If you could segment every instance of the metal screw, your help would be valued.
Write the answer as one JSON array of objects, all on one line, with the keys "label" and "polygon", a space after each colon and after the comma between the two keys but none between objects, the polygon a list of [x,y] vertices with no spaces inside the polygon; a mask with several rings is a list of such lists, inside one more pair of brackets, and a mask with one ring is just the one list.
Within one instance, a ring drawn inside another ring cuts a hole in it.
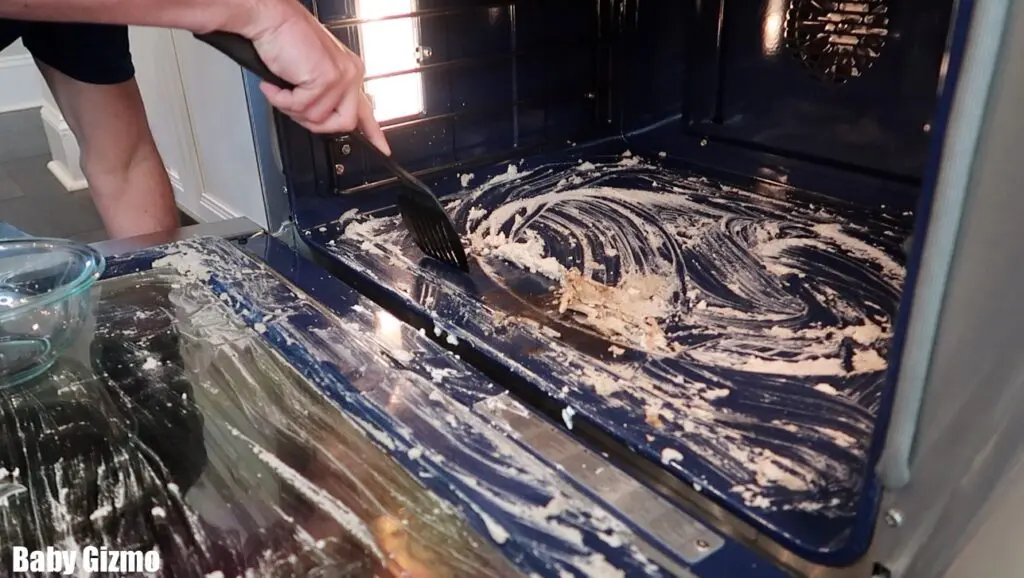
[{"label": "metal screw", "polygon": [[930,133],[931,129],[931,125],[930,123],[926,123],[923,127],[923,131],[926,133]]},{"label": "metal screw", "polygon": [[584,97],[588,100],[595,100],[597,95],[593,92],[589,92],[584,95]]},{"label": "metal screw", "polygon": [[700,141],[699,143],[701,147],[705,147],[707,146],[709,142],[707,138],[705,137],[703,137]]},{"label": "metal screw", "polygon": [[420,46],[416,48],[417,62],[421,64],[432,57],[432,49],[427,46]]},{"label": "metal screw", "polygon": [[341,148],[341,152],[342,154],[347,156],[347,155],[351,154],[351,145],[349,144],[343,144]]},{"label": "metal screw", "polygon": [[337,163],[339,164],[335,164],[334,168],[336,176],[342,176],[345,172],[345,167],[343,164]]},{"label": "metal screw", "polygon": [[706,540],[702,539],[698,539],[694,542],[698,551],[703,552],[707,551],[710,547],[710,544]]},{"label": "metal screw", "polygon": [[903,521],[903,517],[902,513],[895,509],[891,509],[886,512],[885,516],[885,520],[887,524],[891,527],[899,527]]}]

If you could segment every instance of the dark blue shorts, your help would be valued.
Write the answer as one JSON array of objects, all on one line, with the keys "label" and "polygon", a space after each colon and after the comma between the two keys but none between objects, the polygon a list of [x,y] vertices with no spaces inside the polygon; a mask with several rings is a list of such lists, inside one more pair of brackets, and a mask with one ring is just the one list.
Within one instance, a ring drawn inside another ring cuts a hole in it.
[{"label": "dark blue shorts", "polygon": [[85,83],[103,85],[122,83],[134,78],[134,68],[129,47],[127,26],[118,26],[91,24],[34,22],[0,19],[0,50],[20,39],[34,58],[74,79]]}]

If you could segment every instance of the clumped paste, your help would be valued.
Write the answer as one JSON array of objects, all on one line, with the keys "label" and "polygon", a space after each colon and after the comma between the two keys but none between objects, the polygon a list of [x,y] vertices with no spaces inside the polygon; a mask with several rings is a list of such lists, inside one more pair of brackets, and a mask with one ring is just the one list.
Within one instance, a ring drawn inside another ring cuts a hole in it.
[{"label": "clumped paste", "polygon": [[[520,171],[515,167],[462,196],[457,218],[479,269],[514,295],[517,289],[505,279],[510,267],[533,276],[549,288],[543,306],[533,294],[522,301],[550,320],[607,340],[605,357],[581,353],[565,340],[544,332],[550,328],[492,309],[453,286],[435,293],[462,303],[466,328],[476,327],[486,343],[498,324],[534,335],[544,352],[531,362],[546,365],[553,394],[620,435],[649,445],[655,459],[696,478],[691,482],[761,511],[821,513],[834,519],[848,516],[864,472],[905,267],[893,255],[900,239],[880,236],[840,208],[761,195],[668,170],[631,153],[602,162],[587,160]],[[417,258],[397,221],[352,213],[341,219],[344,234],[336,255],[387,278],[376,257],[344,250],[370,242],[391,262],[417,272]],[[884,229],[898,231],[901,218],[880,214]],[[610,417],[609,407],[629,412],[633,423]],[[628,351],[645,355],[642,365],[626,359]]]}]

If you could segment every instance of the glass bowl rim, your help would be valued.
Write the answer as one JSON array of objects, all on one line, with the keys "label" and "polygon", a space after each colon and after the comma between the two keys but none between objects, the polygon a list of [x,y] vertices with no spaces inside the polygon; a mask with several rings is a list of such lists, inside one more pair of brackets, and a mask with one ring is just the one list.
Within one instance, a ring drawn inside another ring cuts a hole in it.
[{"label": "glass bowl rim", "polygon": [[0,255],[5,248],[23,246],[28,249],[45,250],[57,249],[69,254],[79,262],[85,262],[85,267],[75,278],[48,292],[25,303],[6,310],[0,310],[0,321],[9,320],[29,310],[40,309],[71,298],[91,288],[105,271],[106,265],[104,256],[98,251],[87,244],[66,239],[42,237],[15,238],[0,239]]}]

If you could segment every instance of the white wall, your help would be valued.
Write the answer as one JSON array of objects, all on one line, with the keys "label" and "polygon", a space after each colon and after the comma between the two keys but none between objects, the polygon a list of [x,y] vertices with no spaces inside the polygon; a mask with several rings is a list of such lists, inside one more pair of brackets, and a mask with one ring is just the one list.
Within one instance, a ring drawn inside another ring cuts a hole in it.
[{"label": "white wall", "polygon": [[42,93],[42,80],[32,58],[27,52],[19,40],[14,44],[0,52],[0,113],[9,111],[29,108],[41,105]]},{"label": "white wall", "polygon": [[189,113],[184,96],[182,80],[171,30],[133,27],[129,30],[137,78],[145,105],[150,126],[174,187],[177,204],[196,217],[203,187]]},{"label": "white wall", "polygon": [[137,27],[132,27],[131,34],[133,57],[150,124],[174,187],[178,206],[201,222],[244,216],[266,227],[264,200],[246,102],[242,72],[239,66],[183,31]]},{"label": "white wall", "polygon": [[189,112],[202,185],[200,200],[200,216],[213,215],[223,217],[244,216],[263,226],[267,226],[264,199],[247,103],[242,69],[230,59],[183,31],[174,31],[173,35],[180,70],[185,102]]}]

